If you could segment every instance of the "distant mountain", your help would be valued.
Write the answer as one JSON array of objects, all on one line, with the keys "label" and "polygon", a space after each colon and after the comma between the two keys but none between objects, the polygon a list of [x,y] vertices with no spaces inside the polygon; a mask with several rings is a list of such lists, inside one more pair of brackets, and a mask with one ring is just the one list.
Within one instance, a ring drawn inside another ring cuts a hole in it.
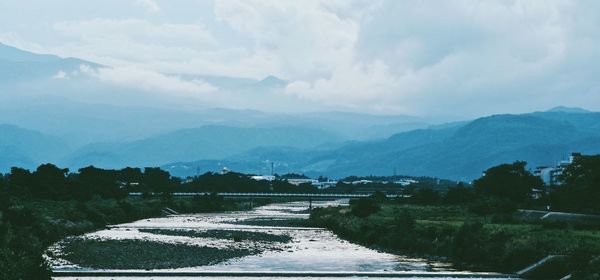
[{"label": "distant mountain", "polygon": [[[219,164],[233,168],[240,168],[240,171],[257,172],[264,171],[264,162],[273,161],[279,168],[275,172],[299,172],[340,178],[350,175],[391,175],[395,168],[398,173],[416,176],[430,176],[460,180],[471,180],[480,176],[483,171],[497,164],[523,160],[527,161],[530,167],[541,165],[552,165],[572,152],[580,152],[590,154],[600,153],[600,113],[539,112],[522,115],[498,115],[481,118],[468,122],[457,123],[400,133],[380,141],[353,142],[325,150],[300,152],[296,150],[282,149],[278,150],[254,150],[251,157],[248,153],[230,157]],[[174,170],[186,164],[179,163],[174,165],[165,165]]]},{"label": "distant mountain", "polygon": [[0,43],[0,83],[11,83],[36,80],[41,79],[48,79],[72,72],[77,70],[83,65],[90,67],[100,67],[101,65],[80,59],[72,58],[62,58],[54,55],[36,54],[5,45]]},{"label": "distant mountain", "polygon": [[[106,167],[165,165],[178,174],[195,173],[194,166],[214,171],[225,165],[240,171],[263,173],[268,171],[270,162],[274,162],[278,172],[298,172],[335,177],[350,175],[390,175],[396,167],[398,173],[470,180],[492,165],[517,160],[527,160],[532,165],[549,165],[573,151],[600,153],[600,114],[579,108],[557,107],[544,112],[519,115],[497,115],[466,122],[432,125],[432,119],[398,115],[378,115],[342,112],[280,113],[218,108],[197,108],[191,104],[170,103],[168,96],[147,90],[119,86],[88,75],[81,75],[81,69],[105,67],[95,63],[75,58],[63,58],[53,55],[37,54],[0,44],[0,122],[16,126],[0,126],[0,169],[5,170],[11,166],[33,167],[45,161],[57,162],[75,168],[91,164]],[[203,75],[176,76],[184,80],[201,80],[219,88],[217,98],[237,100],[238,104],[227,104],[228,107],[242,107],[258,100],[266,102],[277,112],[289,109],[278,107],[284,97],[280,91],[288,82],[273,75],[260,79]]]},{"label": "distant mountain", "polygon": [[554,112],[573,113],[590,113],[590,111],[580,108],[576,107],[572,107],[558,106],[559,107],[555,107],[547,111],[548,112]]},{"label": "distant mountain", "polygon": [[156,166],[175,161],[187,161],[199,159],[208,160],[219,160],[237,154],[243,153],[258,147],[282,146],[300,148],[312,148],[328,142],[334,142],[342,140],[338,136],[324,131],[299,127],[242,128],[238,127],[210,125],[192,129],[185,129],[141,140],[121,143],[114,143],[92,144],[84,147],[71,156],[67,162],[68,166],[84,166],[92,164],[98,166],[111,168],[129,166]]},{"label": "distant mountain", "polygon": [[[99,64],[76,58],[62,58],[54,55],[38,54],[0,44],[0,119],[0,123],[8,123],[57,137],[76,147],[101,142],[129,142],[179,130],[208,125],[221,125],[239,127],[298,127],[321,130],[341,136],[345,140],[369,140],[388,137],[399,132],[426,127],[430,124],[427,120],[405,116],[380,116],[365,114],[337,112],[291,113],[268,113],[255,110],[242,110],[219,108],[199,108],[193,105],[170,104],[168,95],[126,87],[122,87],[82,73],[80,67],[109,68]],[[263,100],[277,106],[281,96],[280,91],[289,82],[272,75],[260,79],[207,75],[180,75],[181,80],[201,80],[220,89],[216,96],[236,96],[230,99],[246,99],[231,107],[242,107],[257,100]],[[273,105],[274,112],[286,110]]]},{"label": "distant mountain", "polygon": [[70,151],[68,146],[64,142],[59,139],[42,134],[38,132],[21,128],[16,126],[0,124],[0,172],[5,172],[9,171],[11,167],[16,166],[27,168],[36,168],[40,163],[51,162],[58,162],[62,156]]},{"label": "distant mountain", "polygon": [[600,114],[544,113],[546,114],[499,115],[478,119],[463,125],[436,130],[432,129],[408,132],[395,135],[384,141],[345,147],[335,151],[330,155],[313,158],[317,161],[328,161],[332,164],[323,170],[327,174],[342,176],[349,174],[367,175],[371,174],[380,175],[390,174],[395,167],[402,174],[435,176],[444,178],[469,180],[477,177],[486,169],[497,164],[519,160],[529,161],[530,166],[555,164],[557,160],[573,151],[580,151],[590,153],[600,153],[600,145],[595,144],[600,136]]},{"label": "distant mountain", "polygon": [[265,78],[257,83],[256,86],[263,87],[267,87],[271,88],[278,87],[283,87],[287,86],[288,82],[288,81],[283,80],[276,77],[272,75],[270,75]]}]

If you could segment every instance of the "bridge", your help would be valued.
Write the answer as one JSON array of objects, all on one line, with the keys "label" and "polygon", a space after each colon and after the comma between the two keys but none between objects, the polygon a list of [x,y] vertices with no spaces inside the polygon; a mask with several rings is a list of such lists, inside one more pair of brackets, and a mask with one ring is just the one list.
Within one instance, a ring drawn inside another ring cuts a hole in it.
[{"label": "bridge", "polygon": [[[230,192],[220,192],[215,194],[222,197],[239,198],[276,198],[321,199],[341,199],[364,198],[370,197],[373,194],[367,193],[356,193],[352,194],[344,193],[252,193]],[[173,196],[180,197],[188,197],[209,195],[214,194],[209,192],[177,192],[172,194]],[[387,198],[408,197],[410,196],[403,195],[387,194]],[[128,194],[133,197],[144,195],[143,193],[137,192]],[[154,196],[154,193],[150,194]]]}]

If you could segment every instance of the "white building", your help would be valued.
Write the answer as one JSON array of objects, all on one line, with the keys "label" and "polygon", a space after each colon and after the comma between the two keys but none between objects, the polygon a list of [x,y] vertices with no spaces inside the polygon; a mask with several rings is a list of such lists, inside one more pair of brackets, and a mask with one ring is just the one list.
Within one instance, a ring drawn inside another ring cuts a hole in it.
[{"label": "white building", "polygon": [[251,179],[253,179],[257,181],[265,180],[268,181],[273,181],[275,180],[275,176],[271,175],[257,175],[255,176],[251,176]]},{"label": "white building", "polygon": [[316,187],[318,189],[324,189],[331,188],[336,186],[338,182],[336,181],[328,181],[326,182],[316,182],[312,183],[312,186]]},{"label": "white building", "polygon": [[417,180],[409,179],[401,179],[393,182],[395,183],[393,184],[398,184],[404,186],[409,186],[409,185],[418,183],[418,181]]},{"label": "white building", "polygon": [[298,186],[301,184],[307,183],[310,184],[316,183],[319,181],[315,179],[305,178],[296,178],[294,179],[286,179],[287,182],[294,185]]},{"label": "white building", "polygon": [[560,185],[563,183],[558,179],[563,173],[566,168],[571,164],[572,164],[575,158],[582,155],[579,153],[572,153],[567,160],[562,160],[557,163],[555,167],[538,167],[534,170],[533,175],[540,177],[547,186],[554,185]]}]

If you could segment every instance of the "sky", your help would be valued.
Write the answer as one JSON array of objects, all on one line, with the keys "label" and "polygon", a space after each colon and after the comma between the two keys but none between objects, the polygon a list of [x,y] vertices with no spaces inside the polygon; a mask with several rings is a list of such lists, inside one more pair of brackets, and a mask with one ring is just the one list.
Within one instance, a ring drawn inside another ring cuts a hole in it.
[{"label": "sky", "polygon": [[[82,58],[111,67],[93,74],[101,81],[159,93],[166,98],[177,99],[191,94],[206,106],[226,106],[233,103],[238,108],[271,110],[278,101],[284,110],[335,110],[383,114],[477,116],[499,113],[517,113],[548,109],[555,106],[576,106],[600,112],[600,2],[547,0],[509,1],[450,0],[446,1],[396,0],[297,0],[228,0],[212,1],[190,0],[113,0],[91,1],[63,0],[32,0],[14,1],[0,0],[0,42],[30,51]],[[200,78],[182,79],[194,75],[207,75],[261,79],[273,75],[290,82],[286,86],[267,96],[248,97],[248,92],[230,93]]]}]

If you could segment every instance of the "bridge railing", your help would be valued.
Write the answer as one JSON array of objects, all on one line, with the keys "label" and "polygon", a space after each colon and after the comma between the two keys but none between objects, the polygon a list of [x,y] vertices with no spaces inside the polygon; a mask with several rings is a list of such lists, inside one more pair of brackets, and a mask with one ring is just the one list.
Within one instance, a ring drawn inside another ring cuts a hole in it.
[{"label": "bridge railing", "polygon": [[[294,197],[317,198],[364,198],[369,197],[373,194],[366,193],[356,194],[332,193],[254,193],[232,192],[220,192],[216,195],[224,197]],[[207,192],[178,192],[171,194],[174,196],[197,196],[210,195],[213,193]],[[128,193],[131,196],[142,196],[143,194],[139,192]],[[399,195],[389,195],[388,193],[387,197],[389,198],[404,197]],[[154,192],[149,194],[154,195]]]}]

